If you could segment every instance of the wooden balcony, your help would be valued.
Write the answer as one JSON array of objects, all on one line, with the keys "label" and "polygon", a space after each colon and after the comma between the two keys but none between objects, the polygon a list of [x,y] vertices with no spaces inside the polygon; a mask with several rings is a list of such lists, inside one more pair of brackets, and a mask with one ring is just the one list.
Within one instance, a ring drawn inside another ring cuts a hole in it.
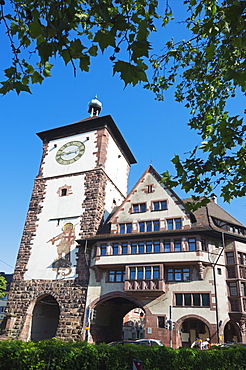
[{"label": "wooden balcony", "polygon": [[154,296],[159,296],[165,293],[165,285],[164,280],[160,279],[149,279],[147,280],[125,280],[124,287],[124,291],[128,293],[128,294],[132,294],[136,295],[149,297],[149,296],[153,297]]}]

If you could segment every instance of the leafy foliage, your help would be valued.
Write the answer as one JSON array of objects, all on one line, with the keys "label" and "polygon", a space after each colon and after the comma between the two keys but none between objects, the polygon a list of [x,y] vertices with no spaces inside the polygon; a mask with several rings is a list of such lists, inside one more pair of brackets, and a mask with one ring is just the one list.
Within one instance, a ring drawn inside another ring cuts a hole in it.
[{"label": "leafy foliage", "polygon": [[185,23],[192,35],[189,41],[184,40],[176,43],[172,40],[167,43],[165,53],[152,59],[152,64],[155,70],[153,83],[146,86],[154,92],[159,100],[164,100],[163,92],[172,85],[176,86],[175,97],[178,102],[183,102],[190,111],[189,127],[200,135],[202,141],[183,159],[176,154],[172,161],[176,170],[176,176],[171,176],[167,171],[163,175],[163,180],[172,186],[180,184],[185,191],[198,195],[204,195],[209,196],[220,184],[221,188],[221,196],[228,202],[235,197],[243,197],[246,192],[246,174],[245,170],[246,158],[245,138],[246,126],[241,115],[230,116],[227,109],[227,102],[238,94],[246,94],[246,1],[226,0],[222,2],[214,0],[185,0],[190,14]]},{"label": "leafy foliage", "polygon": [[29,84],[42,83],[45,77],[51,76],[52,65],[50,61],[57,57],[62,58],[65,64],[71,63],[75,74],[78,68],[83,71],[89,71],[91,57],[96,57],[99,49],[103,52],[107,47],[112,49],[111,61],[114,61],[121,48],[127,52],[121,54],[128,60],[117,60],[114,66],[114,73],[119,72],[126,84],[135,84],[140,81],[147,81],[145,71],[147,67],[142,60],[148,58],[150,46],[148,39],[150,33],[155,30],[154,19],[158,17],[156,10],[158,0],[90,0],[86,1],[74,0],[43,0],[39,1],[35,0],[11,0],[7,3],[3,0],[0,3],[0,21],[6,30],[6,34],[9,40],[13,55],[13,64],[5,70],[6,80],[1,83],[0,93],[5,94],[11,90],[15,90],[18,94],[22,91],[31,92]]},{"label": "leafy foliage", "polygon": [[136,359],[142,362],[144,370],[162,370],[164,365],[166,369],[173,370],[188,370],[199,369],[203,370],[232,369],[243,370],[246,366],[246,349],[235,345],[228,348],[222,348],[214,347],[206,351],[201,351],[196,349],[182,348],[176,350],[166,347],[154,347],[130,345],[118,345],[111,347],[105,344],[95,345],[91,345],[86,342],[63,342],[59,340],[53,339],[35,343],[31,342],[26,343],[21,341],[0,341],[0,370],[18,369],[23,370],[68,370],[73,369],[84,370],[125,370],[132,369],[132,360]]},{"label": "leafy foliage", "polygon": [[[168,2],[163,17],[158,14],[158,0],[38,0],[0,0],[0,21],[5,30],[11,46],[13,56],[12,65],[5,69],[5,81],[1,82],[0,93],[5,94],[14,89],[18,94],[22,91],[31,92],[30,84],[41,83],[45,77],[51,76],[52,63],[55,57],[61,57],[65,64],[71,63],[75,74],[77,70],[89,71],[91,59],[107,49],[113,50],[110,59],[113,63],[113,74],[118,73],[125,84],[135,85],[140,82],[146,82],[145,87],[153,91],[159,101],[164,99],[164,93],[170,86],[175,85],[175,98],[189,109],[191,117],[188,123],[191,130],[195,130],[201,136],[201,142],[183,158],[176,154],[172,161],[177,172],[173,177],[167,171],[163,175],[163,181],[172,186],[180,185],[185,191],[194,193],[194,202],[189,205],[191,209],[207,203],[208,199],[199,200],[201,195],[209,197],[218,187],[224,200],[228,202],[235,197],[243,197],[246,192],[246,158],[245,137],[246,127],[242,116],[243,112],[233,115],[228,114],[228,101],[235,99],[237,95],[246,93],[246,1],[232,0],[183,0],[189,15],[184,24],[190,33],[190,40],[172,41],[166,42],[164,54],[150,57],[151,45],[149,39],[151,33],[156,31],[154,20],[161,17],[163,27],[174,18]],[[148,84],[147,71],[150,67],[149,59],[154,70],[152,82]]]},{"label": "leafy foliage", "polygon": [[7,282],[6,281],[3,276],[0,275],[0,298],[3,298],[5,294],[4,292],[6,289]]}]

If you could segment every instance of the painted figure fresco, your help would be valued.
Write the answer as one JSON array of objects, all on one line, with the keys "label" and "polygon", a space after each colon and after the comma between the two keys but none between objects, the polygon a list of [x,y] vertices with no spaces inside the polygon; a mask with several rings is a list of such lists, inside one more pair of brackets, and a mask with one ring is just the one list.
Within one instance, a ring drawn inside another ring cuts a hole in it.
[{"label": "painted figure fresco", "polygon": [[[52,266],[54,270],[57,270],[58,274],[65,276],[67,276],[71,271],[70,253],[72,244],[73,244],[76,238],[75,236],[75,232],[74,225],[71,223],[66,223],[63,227],[63,232],[54,237],[50,239],[47,243],[52,243],[53,246],[58,240],[58,242],[56,245],[58,258],[53,262]],[[66,273],[61,271],[59,273],[59,270],[63,270],[65,269],[69,269]]]}]

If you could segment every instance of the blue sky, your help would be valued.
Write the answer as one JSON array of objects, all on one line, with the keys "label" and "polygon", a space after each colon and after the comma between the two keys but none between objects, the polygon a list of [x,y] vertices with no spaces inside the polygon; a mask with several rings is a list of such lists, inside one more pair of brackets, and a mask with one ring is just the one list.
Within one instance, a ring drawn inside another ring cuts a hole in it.
[{"label": "blue sky", "polygon": [[[124,89],[124,83],[116,76],[112,77],[112,64],[109,60],[110,53],[106,53],[102,56],[97,57],[93,62],[89,73],[78,72],[77,77],[73,76],[72,66],[65,67],[61,61],[57,58],[52,74],[52,78],[47,78],[43,85],[36,85],[32,87],[32,95],[24,93],[18,96],[12,92],[0,98],[1,116],[1,153],[0,169],[1,177],[0,186],[1,208],[0,222],[1,228],[0,263],[0,270],[9,273],[13,272],[33,185],[34,179],[38,172],[42,151],[42,141],[36,136],[37,132],[65,125],[87,117],[88,102],[97,94],[103,105],[102,115],[110,114],[113,118],[137,160],[137,164],[133,165],[130,172],[129,185],[129,191],[150,163],[160,174],[168,169],[172,172],[172,165],[170,161],[174,154],[182,154],[192,149],[195,144],[199,143],[199,138],[195,133],[190,131],[187,125],[190,113],[180,104],[175,102],[171,89],[165,96],[164,102],[155,102],[153,93],[147,91],[140,85],[133,87],[129,86]],[[176,15],[176,20],[168,29],[163,32],[156,34],[153,38],[154,51],[158,52],[162,49],[164,42],[174,35],[177,40],[184,37],[183,25],[177,22],[184,18],[182,1],[174,0],[170,3]],[[245,197],[224,205],[219,197],[218,204],[224,208],[242,223],[246,224],[246,201]],[[1,71],[9,66],[11,56],[8,45],[0,27],[0,32],[3,54],[0,61],[0,82],[4,78]],[[237,98],[231,109],[241,113],[244,107],[244,100]],[[188,197],[183,192],[175,189],[180,197]]]}]

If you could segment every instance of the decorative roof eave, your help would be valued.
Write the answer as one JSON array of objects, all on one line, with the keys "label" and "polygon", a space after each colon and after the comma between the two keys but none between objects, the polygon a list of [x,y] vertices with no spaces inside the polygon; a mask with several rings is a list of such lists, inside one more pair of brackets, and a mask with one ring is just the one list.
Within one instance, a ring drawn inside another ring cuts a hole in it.
[{"label": "decorative roof eave", "polygon": [[56,128],[41,132],[37,133],[37,136],[44,142],[74,135],[76,134],[83,133],[95,130],[102,128],[107,128],[115,140],[119,145],[122,151],[125,155],[130,164],[136,163],[136,160],[111,116],[112,115],[107,115],[99,117],[97,116],[89,117],[74,123]]},{"label": "decorative roof eave", "polygon": [[238,235],[228,232],[222,229],[216,228],[216,229],[209,226],[207,227],[198,227],[191,229],[183,230],[185,229],[175,230],[147,232],[138,233],[118,234],[101,234],[83,239],[77,240],[78,247],[82,247],[86,241],[88,246],[91,246],[98,242],[120,240],[129,240],[129,239],[133,240],[146,238],[146,239],[162,237],[182,237],[197,234],[201,234],[205,235],[209,237],[218,237],[223,233],[228,238],[234,240],[241,241],[246,243],[246,236]]}]

